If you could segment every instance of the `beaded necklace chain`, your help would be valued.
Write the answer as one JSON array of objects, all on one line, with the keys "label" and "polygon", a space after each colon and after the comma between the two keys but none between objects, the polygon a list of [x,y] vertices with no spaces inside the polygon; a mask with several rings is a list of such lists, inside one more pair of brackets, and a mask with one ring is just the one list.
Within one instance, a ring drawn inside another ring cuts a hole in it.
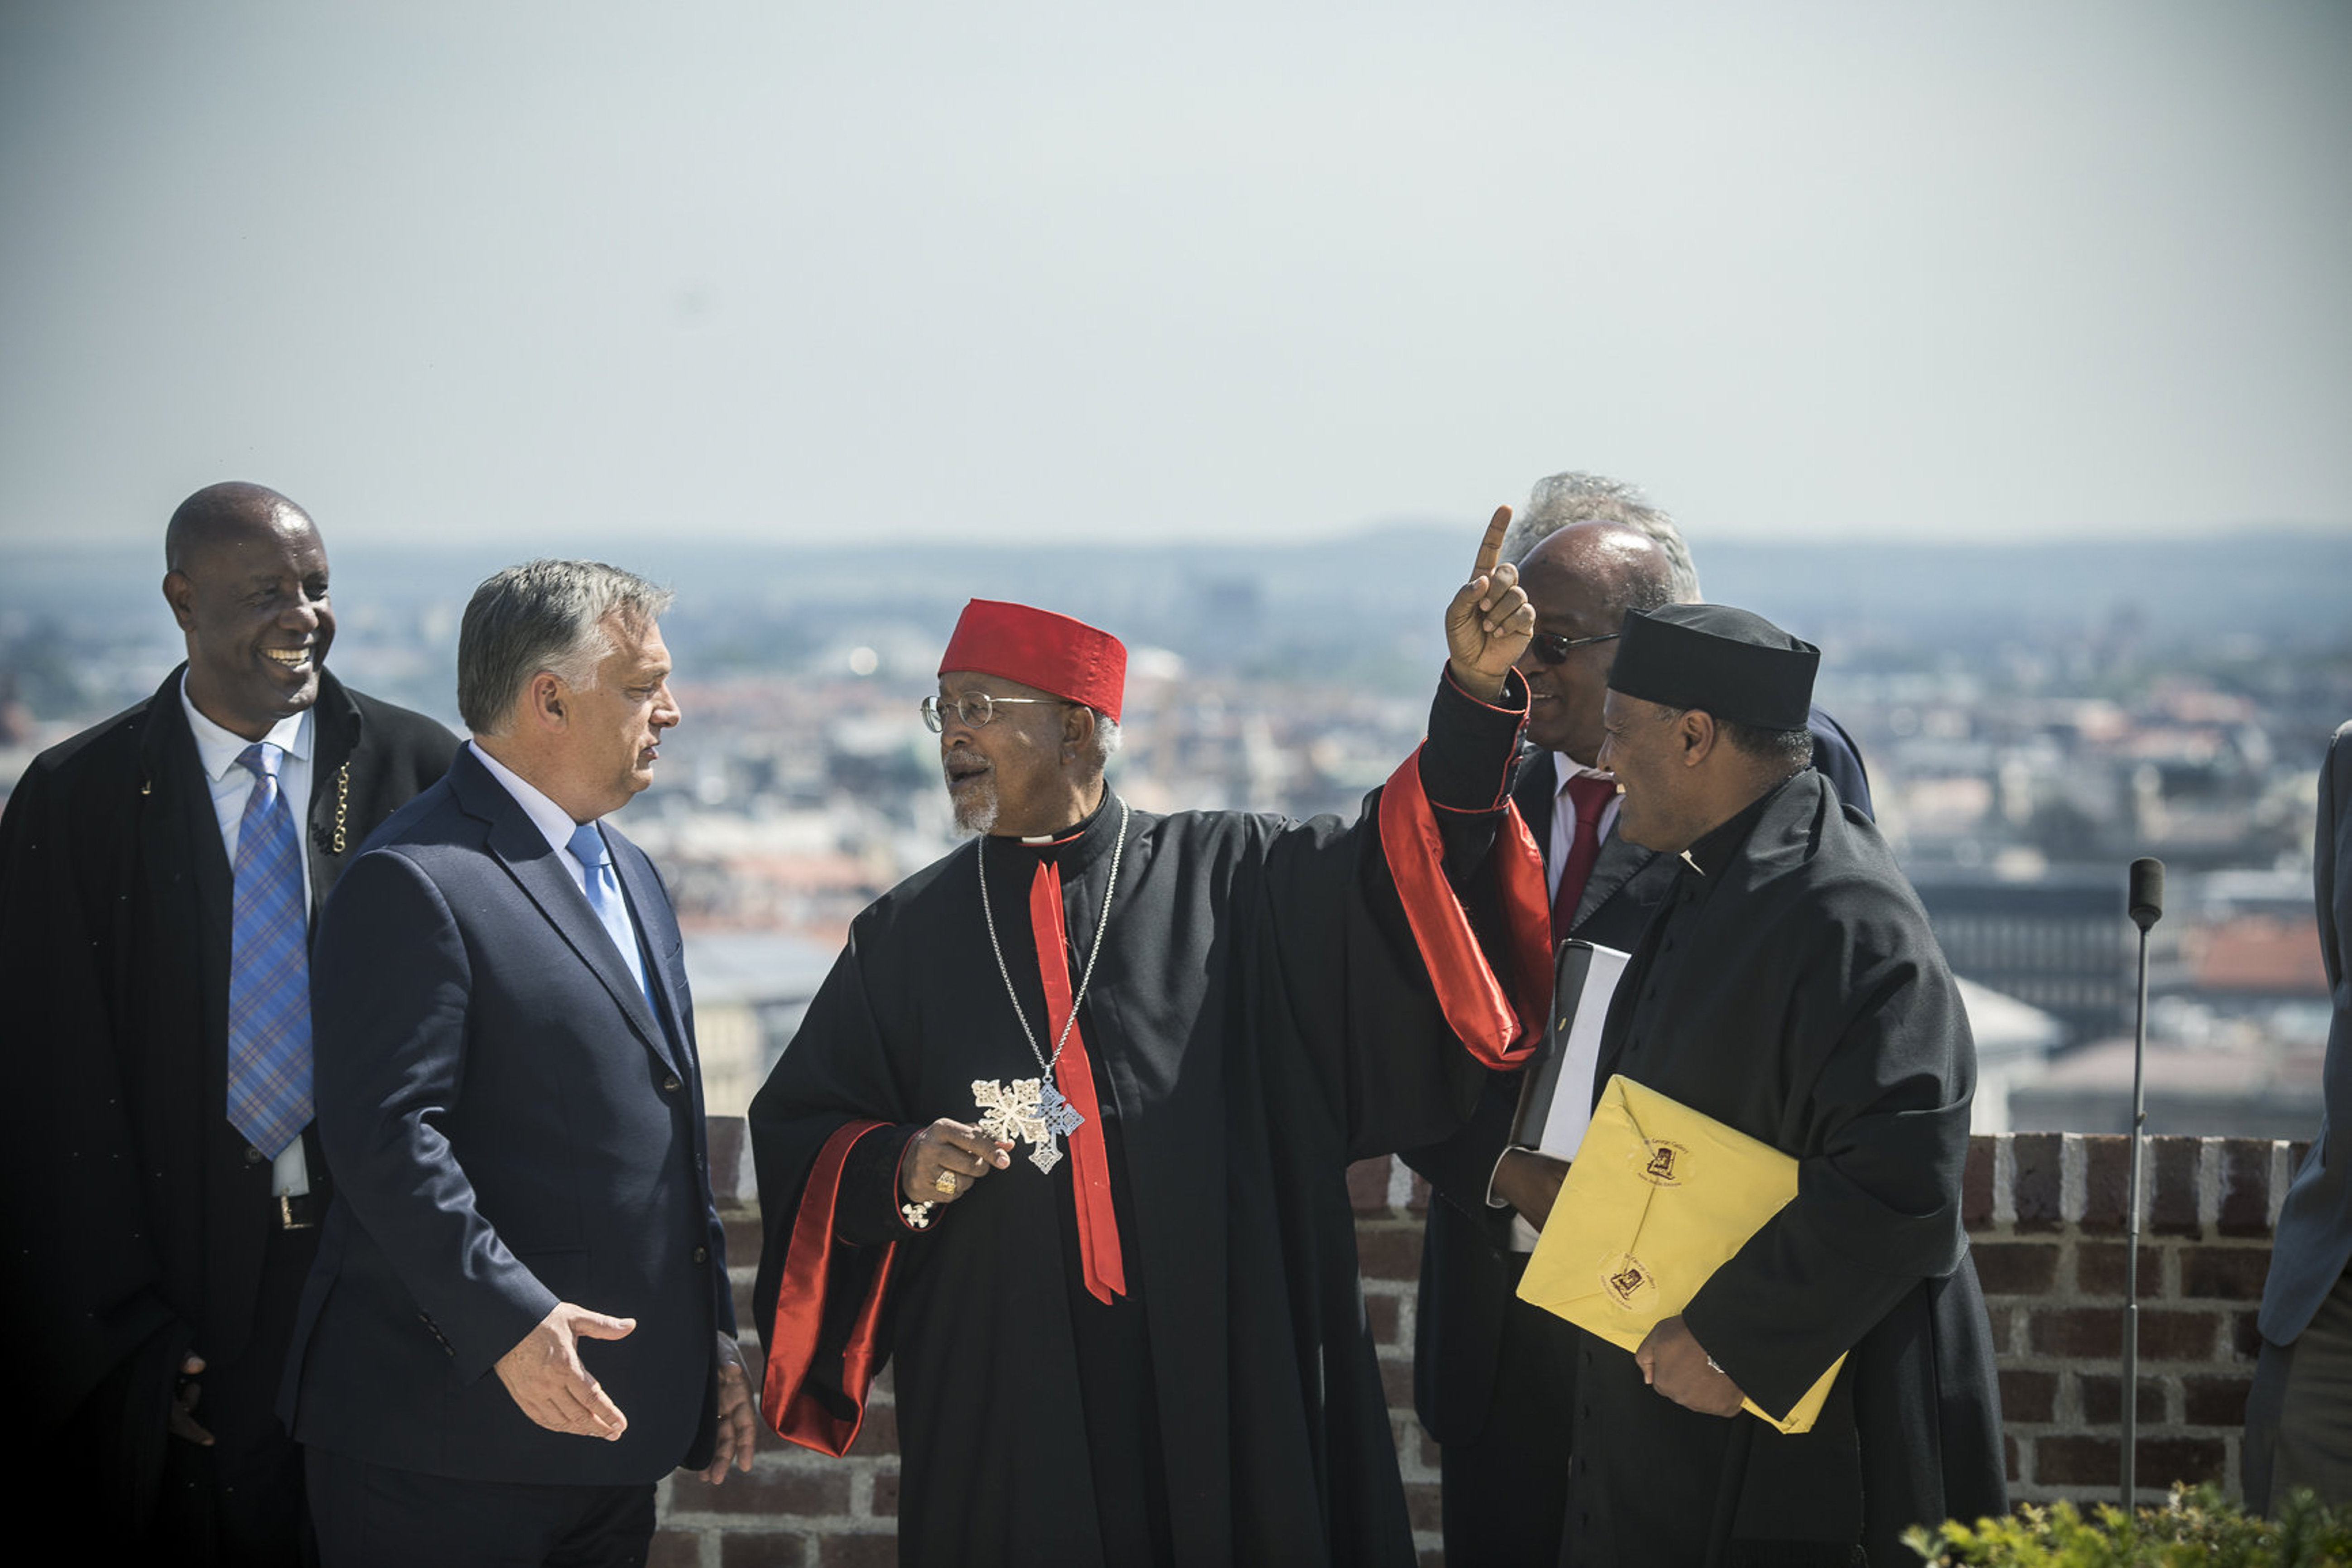
[{"label": "beaded necklace chain", "polygon": [[1118,835],[1115,842],[1103,905],[1086,965],[1068,1016],[1050,1058],[1042,1049],[1021,1005],[1002,951],[987,892],[984,836],[975,849],[984,917],[992,951],[1010,1001],[1029,1047],[1045,1075],[1044,1094],[1050,1099],[1061,1098],[1052,1083],[1053,1073],[1073,1028],[1094,974],[1115,893],[1130,809],[1122,799]]}]

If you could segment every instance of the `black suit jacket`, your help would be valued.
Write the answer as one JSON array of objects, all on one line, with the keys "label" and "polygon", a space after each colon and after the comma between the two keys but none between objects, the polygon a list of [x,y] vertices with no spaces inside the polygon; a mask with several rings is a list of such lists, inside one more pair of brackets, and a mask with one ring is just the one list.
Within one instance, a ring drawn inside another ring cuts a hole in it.
[{"label": "black suit jacket", "polygon": [[[1494,1167],[1507,1144],[1524,1074],[1489,1073],[1472,1117],[1444,1142],[1406,1152],[1403,1160],[1430,1181],[1434,1194],[1427,1212],[1416,1322],[1415,1409],[1425,1428],[1443,1445],[1475,1439],[1486,1423],[1496,1376],[1505,1311],[1517,1286],[1508,1247],[1513,1210],[1490,1207],[1486,1199]],[[1612,831],[1601,848],[1567,936],[1631,952],[1673,879],[1675,861],[1622,839]],[[1842,798],[1870,811],[1867,778],[1855,746],[1832,718],[1816,706],[1811,714],[1815,766],[1831,780]],[[1534,752],[1523,758],[1512,795],[1539,848],[1549,857],[1558,783],[1554,752]]]},{"label": "black suit jacket", "polygon": [[2315,910],[2334,1011],[2323,1071],[2323,1107],[2318,1132],[2284,1201],[2259,1319],[2261,1336],[2282,1346],[2297,1340],[2352,1259],[2352,1151],[2344,1141],[2352,1129],[2352,722],[2336,731],[2320,773],[2315,856]]},{"label": "black suit jacket", "polygon": [[[8,1364],[37,1426],[59,1423],[142,1347],[164,1371],[150,1407],[125,1413],[128,1429],[161,1435],[170,1371],[187,1344],[219,1361],[236,1357],[248,1336],[271,1217],[269,1162],[254,1156],[226,1119],[231,872],[180,695],[183,666],[148,700],[40,754],[16,786],[0,824],[0,967],[11,1014],[8,1053],[19,1110],[7,1146]],[[457,741],[432,720],[352,691],[325,674],[317,698],[307,847],[314,900],[324,901],[373,826],[446,771]]]},{"label": "black suit jacket", "polygon": [[[312,975],[320,1127],[338,1183],[290,1353],[279,1411],[299,1441],[374,1464],[464,1479],[506,1482],[614,1484],[655,1481],[681,1463],[708,1464],[714,1433],[717,1332],[734,1329],[721,1231],[709,1184],[703,1107],[680,934],[661,881],[643,853],[605,823],[617,878],[637,923],[659,1009],[651,1009],[564,862],[510,794],[469,750],[460,752],[446,778],[386,822],[346,876],[322,918]],[[630,1421],[615,1442],[549,1432],[528,1420],[490,1369],[561,1300],[637,1321],[625,1340],[583,1342],[583,1359]]]}]

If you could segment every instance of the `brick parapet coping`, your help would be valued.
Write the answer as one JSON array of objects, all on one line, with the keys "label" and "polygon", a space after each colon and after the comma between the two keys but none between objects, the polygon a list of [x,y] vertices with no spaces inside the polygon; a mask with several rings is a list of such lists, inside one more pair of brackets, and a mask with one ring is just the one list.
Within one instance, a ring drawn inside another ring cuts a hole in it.
[{"label": "brick parapet coping", "polygon": [[[2129,1144],[2122,1136],[2018,1134],[1972,1139],[1963,1185],[1964,1213],[1990,1317],[2000,1376],[2012,1496],[2020,1500],[2112,1500],[2119,1475],[2120,1356]],[[2280,1202],[2305,1146],[2267,1141],[2164,1136],[2147,1141],[2140,1257],[2137,1478],[2152,1501],[2174,1480],[2219,1480],[2234,1493],[2244,1401],[2256,1346],[2254,1321]],[[767,1438],[752,1470],[715,1489],[681,1476],[664,1483],[653,1568],[864,1568],[894,1563],[898,1478],[895,1416],[886,1373],[857,1444],[845,1459],[829,1459]],[[1440,1563],[1437,1450],[1412,1415],[1412,1350],[1425,1184],[1384,1158],[1349,1170],[1368,1317],[1376,1341],[1413,1526],[1423,1563]],[[750,1328],[750,1286],[761,1243],[756,1195],[740,1120],[711,1121],[712,1171],[727,1225],[739,1319]]]}]

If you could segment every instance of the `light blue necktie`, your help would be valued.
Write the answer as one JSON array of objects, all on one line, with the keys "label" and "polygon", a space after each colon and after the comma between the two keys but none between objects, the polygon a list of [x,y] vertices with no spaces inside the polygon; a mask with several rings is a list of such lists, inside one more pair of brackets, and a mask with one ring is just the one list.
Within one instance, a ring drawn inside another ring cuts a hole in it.
[{"label": "light blue necktie", "polygon": [[566,847],[583,869],[584,894],[658,1020],[660,1014],[646,975],[637,940],[613,866],[611,853],[595,821],[577,826]]},{"label": "light blue necktie", "polygon": [[275,1159],[312,1118],[312,1035],[309,1003],[307,930],[299,837],[278,777],[283,751],[273,743],[255,742],[236,761],[257,776],[242,814],[235,863],[226,1113],[233,1127],[266,1155]]}]

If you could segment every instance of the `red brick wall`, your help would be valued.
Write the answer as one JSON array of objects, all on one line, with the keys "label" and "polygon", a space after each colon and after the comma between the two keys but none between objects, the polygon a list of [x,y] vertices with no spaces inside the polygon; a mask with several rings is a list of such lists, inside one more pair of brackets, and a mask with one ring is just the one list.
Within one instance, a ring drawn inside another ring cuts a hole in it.
[{"label": "red brick wall", "polygon": [[[2013,1497],[2113,1500],[2120,1475],[2121,1351],[2129,1141],[2116,1136],[2021,1134],[1973,1140],[1965,1190],[1966,1215],[1990,1310],[2000,1367]],[[2245,1396],[2257,1345],[2255,1322],[2279,1202],[2304,1146],[2263,1141],[2164,1136],[2149,1140],[2141,1178],[2146,1194],[2139,1258],[2139,1362],[2136,1479],[2151,1501],[2173,1480],[2218,1480],[2235,1492]]]},{"label": "red brick wall", "polygon": [[[1972,1141],[1965,1186],[1966,1211],[1999,1354],[2013,1497],[2111,1500],[2119,1479],[2120,1348],[2128,1145],[2121,1137],[2020,1133]],[[2137,1479],[2150,1501],[2174,1480],[2218,1480],[2235,1491],[2239,1436],[2255,1345],[2254,1321],[2279,1202],[2303,1146],[2256,1141],[2165,1137],[2149,1140],[2141,1246]],[[713,1488],[680,1476],[664,1484],[654,1568],[863,1568],[894,1562],[898,1472],[895,1418],[886,1373],[852,1454],[832,1460],[768,1438],[751,1472]],[[1400,1167],[1377,1160],[1350,1170],[1368,1315],[1378,1343],[1412,1519],[1425,1563],[1438,1562],[1437,1453],[1411,1415],[1411,1356],[1424,1186]],[[739,1317],[750,1328],[749,1289],[760,1246],[756,1200],[740,1121],[713,1121],[713,1173],[728,1217]]]}]

